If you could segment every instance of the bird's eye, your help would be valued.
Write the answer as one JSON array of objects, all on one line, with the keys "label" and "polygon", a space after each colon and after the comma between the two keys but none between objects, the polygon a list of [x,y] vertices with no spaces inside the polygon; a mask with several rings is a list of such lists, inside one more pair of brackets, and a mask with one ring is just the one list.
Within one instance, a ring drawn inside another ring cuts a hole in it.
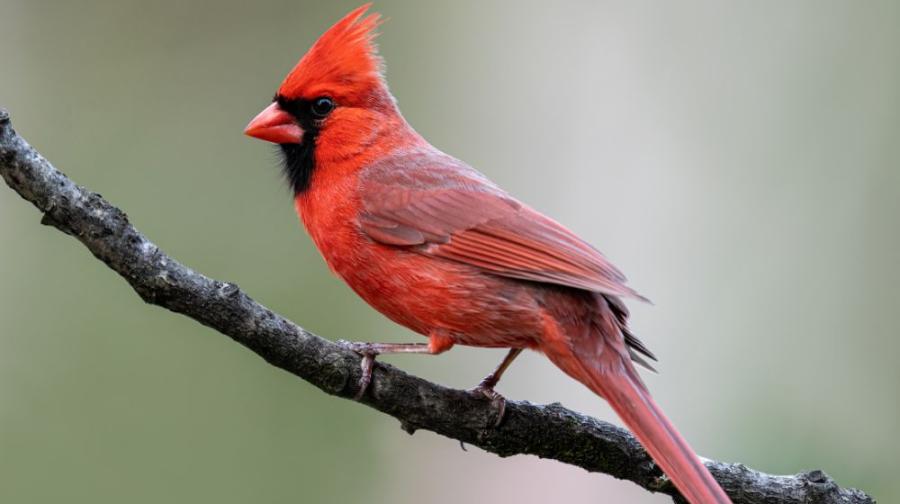
[{"label": "bird's eye", "polygon": [[325,97],[321,97],[316,99],[312,102],[311,108],[312,114],[321,119],[326,117],[330,113],[332,112],[335,107],[335,103],[331,98]]}]

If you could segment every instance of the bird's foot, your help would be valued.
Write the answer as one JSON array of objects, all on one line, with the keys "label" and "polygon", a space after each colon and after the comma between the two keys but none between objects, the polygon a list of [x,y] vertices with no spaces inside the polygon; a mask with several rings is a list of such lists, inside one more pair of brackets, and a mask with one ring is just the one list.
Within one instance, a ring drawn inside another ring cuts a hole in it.
[{"label": "bird's foot", "polygon": [[485,379],[480,384],[473,388],[468,390],[469,393],[483,396],[489,399],[497,412],[496,419],[492,426],[494,428],[499,427],[505,415],[506,405],[506,398],[494,390],[494,384]]},{"label": "bird's foot", "polygon": [[360,368],[361,372],[361,376],[358,383],[358,391],[353,398],[358,401],[363,397],[371,382],[376,356],[382,353],[376,344],[364,342],[350,342],[342,340],[337,342],[342,346],[358,354],[362,357]]},{"label": "bird's foot", "polygon": [[349,342],[341,340],[338,343],[342,346],[362,356],[363,358],[361,364],[362,375],[359,384],[359,390],[354,398],[357,400],[361,399],[371,382],[373,369],[375,362],[375,356],[388,353],[399,353],[434,354],[447,349],[449,346],[439,351],[434,351],[429,343],[381,343]]}]

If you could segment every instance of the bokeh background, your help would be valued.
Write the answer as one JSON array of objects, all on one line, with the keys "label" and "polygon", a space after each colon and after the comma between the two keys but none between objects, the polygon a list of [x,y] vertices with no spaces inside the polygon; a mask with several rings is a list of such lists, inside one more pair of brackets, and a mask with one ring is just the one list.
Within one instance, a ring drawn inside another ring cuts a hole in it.
[{"label": "bokeh background", "polygon": [[[382,2],[375,7],[389,18],[379,39],[392,89],[409,121],[437,146],[471,163],[523,200],[555,217],[603,250],[656,305],[633,304],[635,330],[661,358],[660,374],[645,377],[657,398],[699,453],[779,474],[822,467],[844,485],[862,487],[884,502],[898,501],[900,309],[900,3],[895,1],[597,2]],[[228,339],[181,316],[147,306],[76,241],[40,224],[37,211],[0,186],[0,503],[304,502],[670,502],[627,483],[535,457],[498,458],[422,431],[408,437],[394,420],[347,401],[333,399],[268,364]],[[319,34],[359,1],[274,0],[243,2],[0,0],[0,104],[10,109],[17,130],[67,174],[125,209],[138,227],[175,258],[214,277],[236,282],[261,302],[327,338],[415,342],[417,337],[383,319],[332,277],[298,224],[272,148],[240,135],[245,123],[268,102],[281,79]],[[617,422],[606,405],[536,355],[527,355],[512,368],[499,389],[510,398],[563,404]],[[471,387],[501,359],[503,351],[458,348],[438,358],[408,356],[386,359],[413,373],[457,387]]]}]

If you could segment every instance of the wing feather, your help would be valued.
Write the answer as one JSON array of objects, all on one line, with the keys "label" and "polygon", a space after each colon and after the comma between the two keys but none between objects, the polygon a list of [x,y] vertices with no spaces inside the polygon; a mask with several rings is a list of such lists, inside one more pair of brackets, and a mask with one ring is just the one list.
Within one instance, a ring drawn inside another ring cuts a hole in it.
[{"label": "wing feather", "polygon": [[499,276],[566,286],[617,296],[643,297],[625,285],[625,276],[598,251],[560,224],[517,201],[470,167],[448,156],[431,152],[411,152],[404,156],[420,156],[413,160],[396,157],[369,167],[360,176],[363,209],[359,217],[361,230],[372,239],[386,245],[408,247],[422,254],[465,263]]}]

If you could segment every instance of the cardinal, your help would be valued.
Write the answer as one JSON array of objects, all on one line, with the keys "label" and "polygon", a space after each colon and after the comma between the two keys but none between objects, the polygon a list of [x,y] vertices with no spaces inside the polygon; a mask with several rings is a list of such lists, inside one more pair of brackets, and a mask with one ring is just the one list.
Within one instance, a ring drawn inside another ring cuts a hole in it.
[{"label": "cardinal", "polygon": [[373,37],[381,19],[365,5],[354,10],[324,33],[285,78],[270,104],[247,125],[245,134],[279,145],[299,217],[331,270],[373,307],[397,323],[429,338],[427,343],[357,343],[350,346],[364,357],[360,397],[370,382],[374,356],[386,353],[441,354],[456,345],[510,349],[506,358],[476,389],[489,397],[498,398],[494,388],[504,371],[525,348],[541,352],[563,371],[607,401],[691,504],[722,504],[732,502],[652,398],[634,366],[656,358],[627,327],[628,311],[621,298],[643,298],[625,283],[625,277],[601,253],[560,224],[514,198],[475,169],[433,147],[406,122],[387,86]]}]

